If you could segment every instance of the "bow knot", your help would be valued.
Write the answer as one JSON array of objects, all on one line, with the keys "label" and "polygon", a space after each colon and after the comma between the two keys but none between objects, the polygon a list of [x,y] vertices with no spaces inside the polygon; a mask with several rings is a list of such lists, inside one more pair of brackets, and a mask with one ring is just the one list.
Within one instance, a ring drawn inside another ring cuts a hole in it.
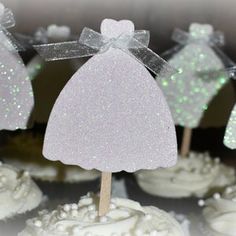
[{"label": "bow knot", "polygon": [[110,48],[110,47],[122,49],[140,48],[147,47],[149,43],[149,32],[144,30],[140,31],[135,31],[132,33],[128,33],[122,34],[115,38],[109,38],[91,29],[85,27],[83,30],[79,39],[79,43],[80,43],[96,50],[99,50],[100,52],[104,52]]}]

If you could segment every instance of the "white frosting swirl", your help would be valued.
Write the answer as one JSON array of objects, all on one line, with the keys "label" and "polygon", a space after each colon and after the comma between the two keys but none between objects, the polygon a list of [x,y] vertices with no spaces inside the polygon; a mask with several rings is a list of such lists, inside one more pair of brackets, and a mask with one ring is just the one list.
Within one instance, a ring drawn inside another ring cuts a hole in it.
[{"label": "white frosting swirl", "polygon": [[61,163],[49,161],[45,159],[42,155],[43,135],[20,134],[13,137],[8,141],[8,144],[1,148],[1,155],[5,157],[4,162],[11,165],[16,167],[22,170],[28,171],[32,177],[45,181],[60,181],[73,183],[78,182],[89,181],[97,179],[100,175],[98,171],[94,170],[88,171],[76,166],[66,166]]},{"label": "white frosting swirl", "polygon": [[235,172],[233,168],[225,166],[224,164],[220,163],[219,159],[211,159],[208,153],[197,153],[191,152],[188,158],[180,157],[178,161],[176,166],[167,169],[149,170],[143,170],[136,173],[137,181],[140,187],[145,191],[151,194],[159,196],[174,198],[179,198],[193,196],[202,197],[207,194],[212,190],[219,189],[230,185],[235,182]]},{"label": "white frosting swirl", "polygon": [[98,200],[96,196],[89,194],[80,200],[78,204],[67,204],[63,206],[60,206],[55,210],[51,212],[43,211],[36,218],[28,220],[26,228],[18,236],[59,236],[57,235],[84,236],[160,236],[184,236],[180,226],[170,215],[165,212],[154,207],[143,207],[138,203],[131,200],[116,198],[111,200],[110,210],[106,216],[100,217],[98,216],[97,207]]},{"label": "white frosting swirl", "polygon": [[31,179],[28,172],[21,173],[14,168],[10,166],[4,164],[0,164],[0,220],[2,220],[13,216],[17,214],[24,213],[37,207],[40,203],[42,199],[42,194],[40,190],[36,185]]},{"label": "white frosting swirl", "polygon": [[214,194],[213,198],[211,198],[205,201],[201,200],[199,205],[204,206],[203,213],[203,215],[206,221],[210,228],[214,231],[213,235],[216,236],[235,236],[236,234],[236,185],[231,187],[226,188],[225,192],[222,195],[222,196],[218,193]]}]

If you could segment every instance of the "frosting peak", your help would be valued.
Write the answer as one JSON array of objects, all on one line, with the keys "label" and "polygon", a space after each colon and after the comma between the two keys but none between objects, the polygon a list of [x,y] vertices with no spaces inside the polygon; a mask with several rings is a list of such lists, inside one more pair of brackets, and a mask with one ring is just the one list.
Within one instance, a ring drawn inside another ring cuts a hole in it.
[{"label": "frosting peak", "polygon": [[222,195],[218,193],[214,194],[213,197],[205,201],[202,200],[202,202],[201,206],[204,206],[203,213],[203,215],[210,228],[221,235],[222,234],[226,236],[235,236],[236,234],[236,229],[235,225],[236,219],[236,185],[234,185],[234,186],[226,188],[225,192]]},{"label": "frosting peak", "polygon": [[39,205],[42,199],[42,193],[36,185],[32,180],[28,172],[23,172],[21,173],[14,168],[10,166],[1,163],[0,166],[0,220],[7,218],[17,214],[23,213],[36,207]]}]

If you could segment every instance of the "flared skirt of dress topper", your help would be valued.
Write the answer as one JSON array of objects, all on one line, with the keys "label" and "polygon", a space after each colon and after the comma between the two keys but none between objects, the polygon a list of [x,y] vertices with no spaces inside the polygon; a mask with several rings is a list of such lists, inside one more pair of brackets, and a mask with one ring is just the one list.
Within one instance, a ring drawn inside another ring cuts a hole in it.
[{"label": "flared skirt of dress topper", "polygon": [[83,66],[77,71],[61,92],[55,104],[50,117],[46,133],[43,153],[46,158],[53,160],[59,160],[66,164],[78,165],[86,169],[90,169],[94,168],[104,171],[108,170],[114,172],[125,170],[129,172],[133,172],[137,169],[151,169],[159,167],[166,167],[174,165],[176,161],[176,143],[175,130],[169,109],[161,91],[146,68],[130,56],[118,49],[111,49],[105,53],[97,55],[92,58]]}]

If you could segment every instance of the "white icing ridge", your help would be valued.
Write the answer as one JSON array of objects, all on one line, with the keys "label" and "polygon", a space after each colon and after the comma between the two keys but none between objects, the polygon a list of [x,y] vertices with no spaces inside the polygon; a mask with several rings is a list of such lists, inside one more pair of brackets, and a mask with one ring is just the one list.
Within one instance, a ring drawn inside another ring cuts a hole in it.
[{"label": "white icing ridge", "polygon": [[35,183],[32,180],[28,172],[19,172],[18,170],[11,166],[0,163],[0,220],[6,219],[18,214],[24,213],[33,209],[37,207],[41,203],[42,199],[42,193]]},{"label": "white icing ridge", "polygon": [[98,197],[92,194],[87,194],[86,196],[82,197],[78,204],[67,204],[63,206],[58,206],[58,208],[52,212],[44,211],[40,212],[36,218],[31,219],[26,222],[26,228],[17,236],[63,236],[67,235],[74,236],[185,236],[178,222],[167,213],[154,207],[143,207],[137,202],[128,199],[114,198],[111,200],[110,209],[106,216],[99,217],[97,209]]},{"label": "white icing ridge", "polygon": [[182,214],[178,214],[174,212],[170,212],[169,214],[174,218],[177,220],[181,227],[184,233],[184,236],[190,236],[190,227],[191,223],[187,216]]},{"label": "white icing ridge", "polygon": [[212,231],[214,236],[235,236],[236,234],[236,185],[230,187],[229,188],[228,186],[222,195],[218,193],[215,193],[212,198],[211,198],[205,201],[203,200],[199,201],[199,205],[204,207],[203,211],[203,215],[207,224]]},{"label": "white icing ridge", "polygon": [[139,185],[143,190],[150,194],[158,196],[173,198],[180,198],[194,196],[198,197],[202,197],[208,194],[212,191],[219,190],[234,183],[235,183],[235,172],[234,168],[229,167],[220,162],[219,158],[213,159],[211,158],[208,153],[199,153],[191,152],[188,158],[179,157],[178,161],[176,166],[167,169],[147,170],[142,170],[136,173],[136,178]]},{"label": "white icing ridge", "polygon": [[28,171],[33,178],[45,181],[60,181],[72,183],[76,183],[86,181],[91,181],[97,179],[100,175],[99,171],[94,170],[88,171],[76,166],[66,166],[58,162],[52,162],[45,159],[42,155],[42,150],[43,136],[41,135],[22,134],[12,137],[9,140],[8,144],[3,146],[1,150],[1,154],[5,163],[9,164],[16,167],[21,170]]}]

